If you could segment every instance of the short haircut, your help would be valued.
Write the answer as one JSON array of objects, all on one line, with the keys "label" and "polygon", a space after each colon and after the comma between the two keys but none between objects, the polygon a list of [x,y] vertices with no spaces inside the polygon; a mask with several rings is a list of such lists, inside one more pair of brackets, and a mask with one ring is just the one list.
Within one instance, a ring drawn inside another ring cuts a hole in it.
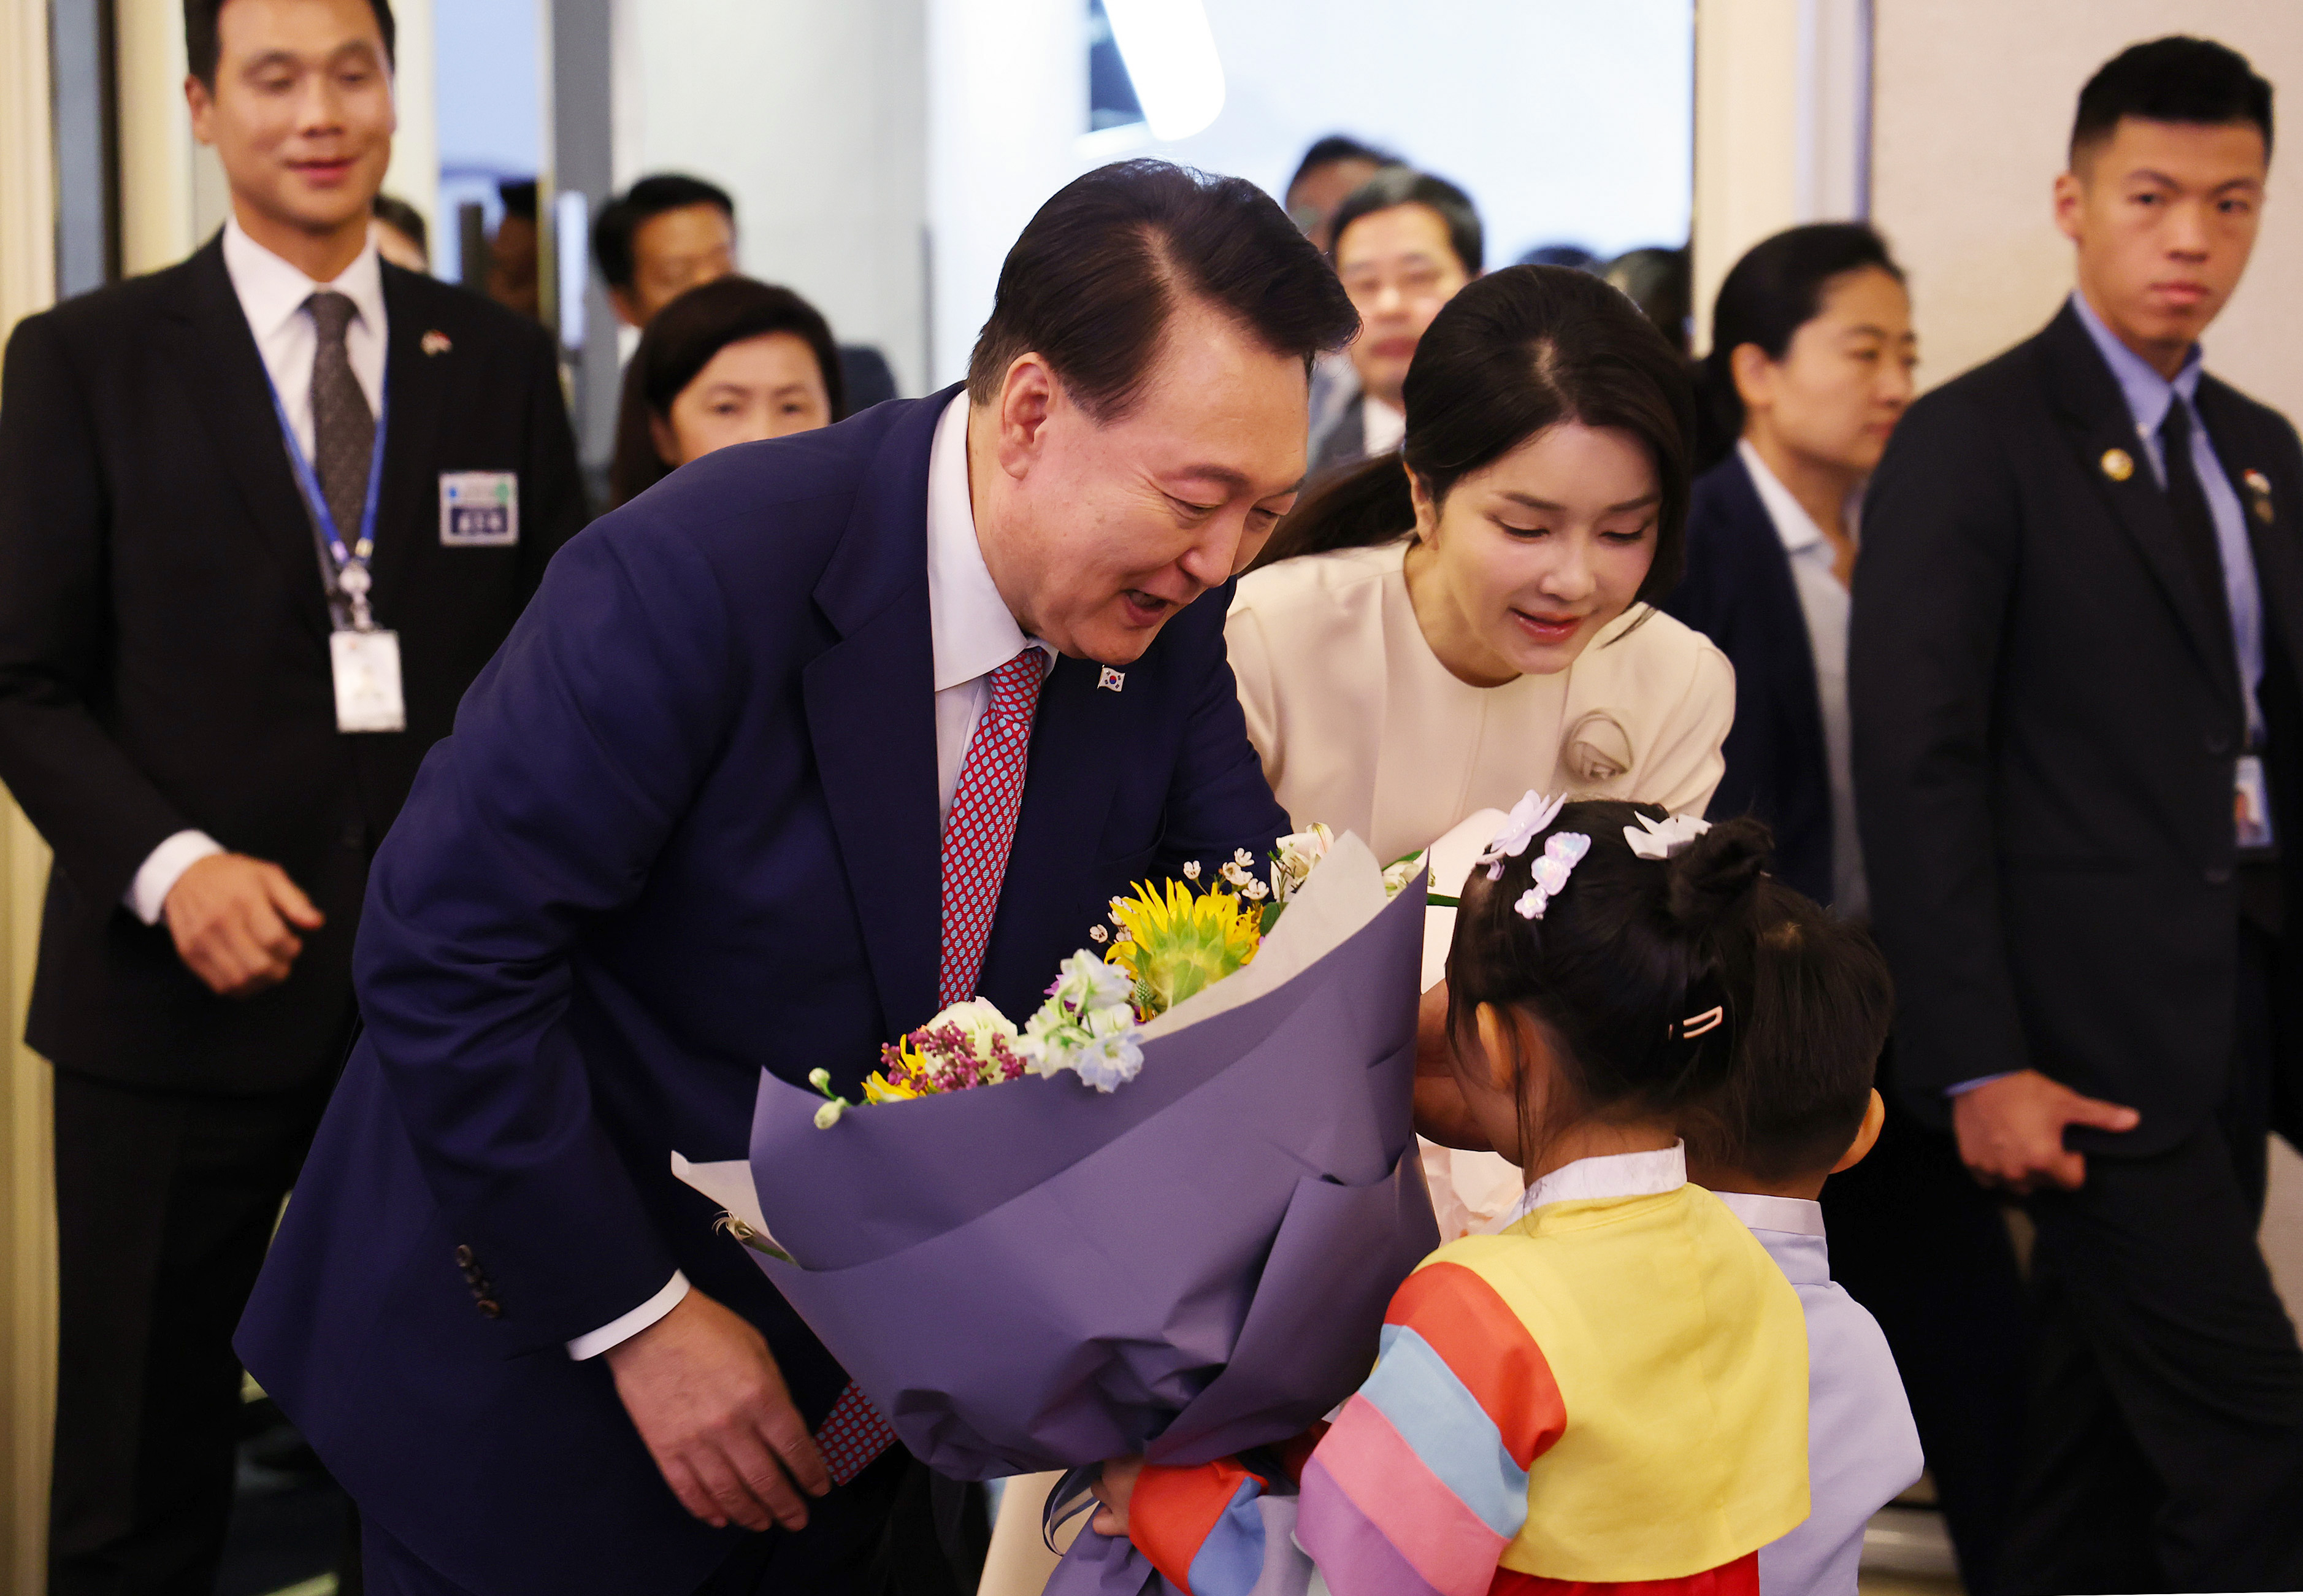
[{"label": "short haircut", "polygon": [[823,316],[791,289],[731,275],[693,287],[668,302],[645,328],[624,376],[610,481],[610,508],[629,501],[671,472],[655,451],[651,419],[668,418],[672,403],[720,350],[730,344],[775,333],[789,333],[800,338],[814,352],[835,423],[847,414],[843,375],[837,345]]},{"label": "short haircut", "polygon": [[1265,192],[1242,179],[1208,174],[1155,160],[1140,159],[1107,165],[1075,180],[1046,202],[1027,224],[1003,262],[990,317],[978,336],[968,370],[968,393],[974,404],[991,404],[1015,359],[1033,350],[1044,358],[1069,395],[1099,423],[1116,421],[1139,399],[1175,310],[1190,300],[1203,302],[1247,332],[1269,350],[1304,363],[1348,342],[1359,324],[1347,297],[1316,249]]},{"label": "short haircut", "polygon": [[372,215],[378,220],[406,236],[428,256],[428,228],[424,215],[404,199],[379,191],[372,202]]},{"label": "short haircut", "polygon": [[[219,16],[227,0],[183,0],[183,14],[188,71],[212,92],[220,59]],[[395,65],[396,24],[389,0],[368,0],[384,44],[386,66]]]},{"label": "short haircut", "polygon": [[2273,136],[2272,84],[2253,71],[2248,58],[2218,42],[2189,36],[2172,36],[2130,46],[2101,67],[2080,91],[2071,138],[2070,158],[2074,170],[2093,149],[2110,138],[2122,119],[2212,126],[2250,122],[2261,132],[2267,159]]},{"label": "short haircut", "polygon": [[1451,248],[1467,274],[1477,276],[1483,268],[1483,227],[1475,207],[1465,191],[1446,179],[1395,165],[1380,170],[1341,203],[1331,218],[1330,253],[1338,255],[1345,232],[1351,224],[1367,215],[1406,205],[1420,205],[1433,211],[1444,224]]},{"label": "short haircut", "polygon": [[696,205],[710,205],[721,210],[733,224],[736,206],[728,192],[709,182],[685,174],[663,173],[642,178],[603,208],[595,224],[592,241],[595,257],[603,280],[613,288],[628,291],[636,279],[637,263],[634,240],[640,226],[660,214]]},{"label": "short haircut", "polygon": [[1380,167],[1401,164],[1396,156],[1348,135],[1336,132],[1316,139],[1306,151],[1282,192],[1291,192],[1313,173],[1326,166],[1360,161]]},{"label": "short haircut", "polygon": [[538,183],[534,178],[501,181],[498,185],[499,197],[505,218],[519,218],[534,223],[538,219]]}]

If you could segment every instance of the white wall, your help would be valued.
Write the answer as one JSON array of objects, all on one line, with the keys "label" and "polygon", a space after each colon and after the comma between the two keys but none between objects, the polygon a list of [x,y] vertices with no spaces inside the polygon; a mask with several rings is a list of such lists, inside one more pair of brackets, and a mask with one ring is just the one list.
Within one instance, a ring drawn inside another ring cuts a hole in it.
[{"label": "white wall", "polygon": [[749,274],[790,286],[822,308],[842,342],[874,343],[890,358],[904,392],[920,393],[925,381],[924,249],[926,139],[924,0],[617,0],[615,182],[620,190],[648,173],[679,169],[722,184],[738,200],[742,266]]}]

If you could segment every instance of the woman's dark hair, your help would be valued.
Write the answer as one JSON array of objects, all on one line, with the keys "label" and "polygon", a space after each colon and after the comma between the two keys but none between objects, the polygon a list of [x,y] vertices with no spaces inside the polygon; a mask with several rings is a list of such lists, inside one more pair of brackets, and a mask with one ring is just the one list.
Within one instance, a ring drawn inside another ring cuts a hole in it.
[{"label": "woman's dark hair", "polygon": [[1256,564],[1317,553],[1389,543],[1409,532],[1416,521],[1409,472],[1438,503],[1465,475],[1485,468],[1553,426],[1570,422],[1627,432],[1645,445],[1655,465],[1660,494],[1653,563],[1636,596],[1649,601],[1672,590],[1681,575],[1691,479],[1689,442],[1694,418],[1692,385],[1685,364],[1631,300],[1596,276],[1565,267],[1519,265],[1472,281],[1441,309],[1421,338],[1404,383],[1405,431],[1400,452],[1375,457],[1317,491],[1282,521]]},{"label": "woman's dark hair", "polygon": [[992,402],[1014,359],[1036,350],[1075,400],[1101,424],[1118,420],[1135,402],[1156,360],[1168,319],[1192,299],[1205,302],[1277,354],[1302,359],[1308,373],[1312,358],[1348,342],[1357,326],[1356,312],[1319,252],[1266,193],[1242,179],[1206,174],[1156,160],[1140,159],[1107,165],[1075,180],[1045,202],[1025,228],[1002,264],[991,314],[974,345],[968,373],[968,395],[976,405]]},{"label": "woman's dark hair", "polygon": [[1902,283],[1905,275],[1876,231],[1862,223],[1826,223],[1793,227],[1755,244],[1729,271],[1714,302],[1711,349],[1702,366],[1703,428],[1697,451],[1699,472],[1724,460],[1742,433],[1746,416],[1733,375],[1733,352],[1742,344],[1757,345],[1771,361],[1784,359],[1798,329],[1821,313],[1826,291],[1834,280],[1852,272],[1877,268]]},{"label": "woman's dark hair", "polygon": [[[1765,824],[1747,817],[1719,823],[1663,861],[1639,857],[1624,838],[1641,818],[1666,819],[1662,807],[1615,800],[1572,801],[1493,881],[1478,866],[1464,885],[1448,960],[1448,1024],[1458,1051],[1477,1057],[1476,1013],[1483,1003],[1517,1011],[1544,1029],[1576,1112],[1603,1118],[1697,1118],[1728,1085],[1754,1015],[1755,966],[1764,960],[1763,936],[1799,895],[1764,876],[1772,844]],[[1549,838],[1565,832],[1588,837],[1588,850],[1539,919],[1517,911]],[[1533,1148],[1548,1127],[1532,1124],[1523,1084],[1520,1101],[1525,1147]]]},{"label": "woman's dark hair", "polygon": [[649,322],[623,379],[609,491],[610,508],[627,502],[672,470],[657,452],[651,420],[668,418],[672,402],[721,349],[744,340],[780,332],[797,335],[814,353],[835,422],[845,415],[845,395],[837,346],[823,317],[792,290],[733,275],[702,284],[673,299]]},{"label": "woman's dark hair", "polygon": [[1368,215],[1409,205],[1420,206],[1438,215],[1447,231],[1450,246],[1466,275],[1478,276],[1484,264],[1484,237],[1481,221],[1467,192],[1447,180],[1401,165],[1388,165],[1379,170],[1340,203],[1330,219],[1330,256],[1334,256],[1349,225]]},{"label": "woman's dark hair", "polygon": [[2075,170],[2098,144],[2111,137],[2122,119],[2212,126],[2250,122],[2261,132],[2267,159],[2273,144],[2273,89],[2242,55],[2215,41],[2188,36],[2172,36],[2130,46],[2105,63],[2086,84],[2079,97],[2071,139],[2071,162]]}]

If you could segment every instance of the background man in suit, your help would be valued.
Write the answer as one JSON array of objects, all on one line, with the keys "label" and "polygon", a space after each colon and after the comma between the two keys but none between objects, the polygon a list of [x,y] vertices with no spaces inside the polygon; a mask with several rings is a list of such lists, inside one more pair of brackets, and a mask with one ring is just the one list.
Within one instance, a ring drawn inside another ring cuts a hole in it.
[{"label": "background man in suit", "polygon": [[[418,765],[582,513],[553,350],[544,332],[462,292],[377,262],[367,224],[393,131],[389,7],[368,0],[198,0],[186,7],[192,116],[231,180],[232,215],[223,234],[179,266],[84,297],[23,322],[10,343],[0,403],[0,775],[55,850],[27,1039],[54,1063],[63,1313],[51,1550],[55,1592],[190,1591],[212,1582],[230,1502],[240,1375],[228,1340],[352,1030],[351,943],[372,849],[392,823]],[[402,730],[342,730],[331,649],[359,611],[397,638]],[[485,525],[449,509],[449,488],[487,488]],[[318,530],[334,525],[351,560],[340,564]],[[356,546],[373,502],[373,562]]]},{"label": "background man in suit", "polygon": [[[1253,185],[1142,161],[1091,173],[1048,201],[1008,255],[965,389],[882,407],[829,429],[717,451],[607,518],[568,548],[426,772],[376,868],[359,955],[365,1030],[242,1326],[242,1353],[361,1505],[373,1592],[864,1591],[873,1558],[907,1555],[884,1531],[910,1465],[834,1364],[668,1161],[743,1157],[760,1070],[798,1083],[820,1066],[850,1095],[884,1043],[971,992],[1023,1014],[1126,882],[1269,847],[1287,827],[1247,740],[1222,642],[1223,594],[1300,485],[1309,360],[1349,336],[1351,308],[1315,250]],[[874,1440],[817,1448],[837,1403]],[[934,1569],[904,1589],[957,1590]]]},{"label": "background man in suit", "polygon": [[2238,283],[2255,238],[2272,135],[2271,88],[2221,45],[2173,38],[2134,47],[2108,63],[2083,90],[2055,215],[2077,248],[2078,291],[2044,334],[1919,401],[1894,436],[1868,500],[1854,595],[1852,689],[1861,827],[1876,920],[1902,992],[1897,1081],[1921,1111],[1951,1119],[1964,1161],[1978,1178],[2029,1195],[2041,1349],[2029,1413],[2032,1444],[2000,1583],[2020,1591],[2303,1587],[2303,1358],[2257,1246],[2275,1077],[2297,1079],[2296,959],[2303,833],[2297,662],[2303,650],[2303,451],[2285,419],[2200,372],[2198,340]]}]

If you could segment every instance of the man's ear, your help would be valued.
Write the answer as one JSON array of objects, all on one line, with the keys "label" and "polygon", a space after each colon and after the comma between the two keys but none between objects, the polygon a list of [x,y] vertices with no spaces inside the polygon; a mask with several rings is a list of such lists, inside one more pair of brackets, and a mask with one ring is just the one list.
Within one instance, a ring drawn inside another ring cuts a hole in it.
[{"label": "man's ear", "polygon": [[1033,350],[1017,356],[1008,367],[995,407],[997,427],[997,457],[1001,470],[1019,480],[1027,474],[1044,449],[1049,422],[1062,397],[1059,382],[1044,358]]},{"label": "man's ear", "polygon": [[1879,1092],[1875,1088],[1870,1091],[1865,1116],[1851,1144],[1831,1170],[1833,1174],[1840,1173],[1859,1164],[1872,1150],[1881,1133],[1885,1115],[1884,1101]]},{"label": "man's ear", "polygon": [[188,74],[184,81],[184,92],[190,112],[192,131],[197,141],[204,146],[215,143],[212,126],[214,98],[211,89],[197,75]]},{"label": "man's ear", "polygon": [[2084,201],[2084,180],[2074,171],[2067,170],[2055,177],[2052,190],[2054,220],[2059,231],[2072,242],[2077,243],[2080,236],[2080,216]]}]

